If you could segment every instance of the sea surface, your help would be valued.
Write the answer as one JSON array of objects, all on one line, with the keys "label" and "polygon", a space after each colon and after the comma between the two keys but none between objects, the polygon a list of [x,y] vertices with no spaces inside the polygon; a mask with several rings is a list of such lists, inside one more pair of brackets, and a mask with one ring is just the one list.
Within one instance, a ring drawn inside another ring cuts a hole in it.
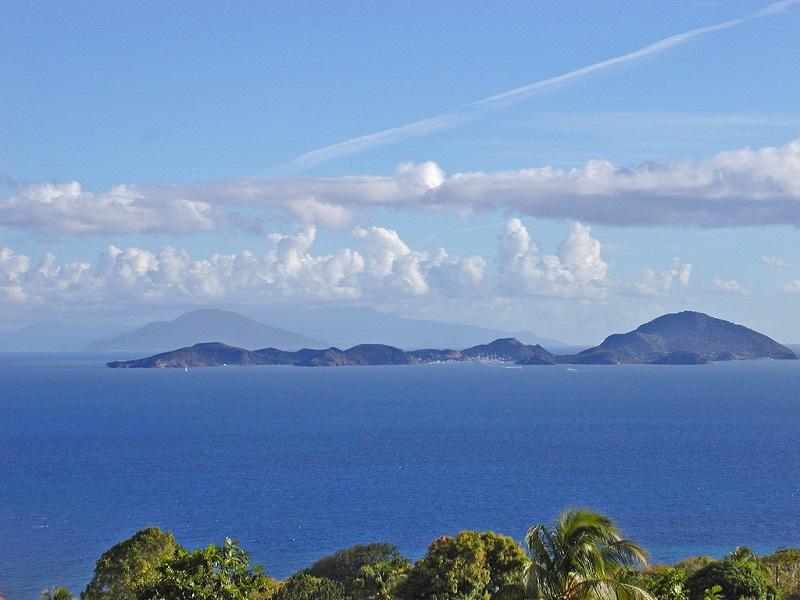
[{"label": "sea surface", "polygon": [[356,543],[391,541],[412,558],[419,557],[435,537],[468,529],[500,531],[521,540],[530,524],[551,521],[566,506],[588,506],[612,515],[628,535],[643,544],[657,561],[672,561],[696,553],[720,555],[743,543],[763,552],[787,545],[800,546],[800,361],[758,361],[692,366],[564,366],[509,368],[496,364],[315,368],[283,367],[214,368],[183,370],[114,370],[104,367],[104,355],[0,354],[0,593],[9,600],[33,600],[46,586],[67,585],[76,594],[86,585],[99,554],[148,524],[168,529],[188,548],[237,538],[269,574],[283,578],[327,553]]}]

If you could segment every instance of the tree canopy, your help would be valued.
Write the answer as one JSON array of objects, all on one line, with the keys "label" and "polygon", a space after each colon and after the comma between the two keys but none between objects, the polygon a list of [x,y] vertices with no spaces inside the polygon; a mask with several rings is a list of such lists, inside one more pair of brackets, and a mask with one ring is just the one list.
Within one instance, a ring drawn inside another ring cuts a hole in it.
[{"label": "tree canopy", "polygon": [[475,600],[489,598],[521,598],[523,589],[521,583],[527,560],[521,547],[511,538],[491,532],[462,531],[454,537],[443,536],[434,541],[423,558],[419,560],[409,572],[407,580],[398,588],[397,595],[406,600]]},{"label": "tree canopy", "polygon": [[261,572],[261,567],[251,567],[248,553],[239,547],[238,543],[227,538],[222,546],[210,545],[205,548],[189,552],[182,549],[178,550],[172,558],[164,562],[158,569],[158,573],[152,584],[139,589],[138,600],[249,600],[271,597],[276,586],[276,582]]},{"label": "tree canopy", "polygon": [[292,576],[284,583],[280,587],[272,598],[272,600],[345,600],[346,596],[344,586],[339,582],[331,580],[326,578],[316,577],[307,573],[299,573]]},{"label": "tree canopy", "polygon": [[760,600],[767,597],[768,586],[756,563],[739,561],[730,559],[724,559],[711,562],[690,576],[686,584],[691,600],[703,600],[705,591],[717,585],[721,587],[721,593],[725,600],[739,600],[746,598]]},{"label": "tree canopy", "polygon": [[[359,544],[322,557],[308,568],[280,582],[267,576],[259,566],[251,566],[249,553],[227,537],[223,545],[188,551],[179,545],[171,534],[150,526],[104,552],[96,563],[92,579],[81,594],[83,600],[800,600],[800,548],[784,548],[764,557],[741,545],[717,561],[708,556],[689,557],[670,566],[648,566],[645,552],[621,532],[609,517],[586,509],[573,509],[563,512],[552,525],[537,524],[529,529],[525,539],[526,550],[511,538],[491,532],[465,531],[433,540],[425,555],[412,565],[392,543]],[[54,586],[41,592],[42,600],[74,600],[68,589]]]},{"label": "tree canopy", "polygon": [[530,561],[526,579],[528,597],[534,600],[651,600],[652,596],[642,588],[624,581],[623,572],[625,568],[645,566],[647,562],[645,552],[637,545],[624,537],[609,517],[585,509],[567,510],[559,516],[552,528],[540,524],[530,528],[526,537]]},{"label": "tree canopy", "polygon": [[406,562],[395,545],[386,543],[369,543],[356,545],[336,552],[320,559],[307,569],[307,573],[316,577],[329,579],[341,583],[348,594],[353,595],[364,584],[358,582],[359,579],[363,580],[364,576],[363,568],[385,563],[384,567],[394,564],[399,568]]},{"label": "tree canopy", "polygon": [[81,600],[135,600],[140,589],[155,582],[159,576],[158,569],[160,565],[174,556],[179,547],[172,534],[163,531],[156,527],[149,527],[138,532],[131,537],[117,544],[104,553],[96,563],[93,577],[81,595]]},{"label": "tree canopy", "polygon": [[57,586],[42,591],[41,596],[41,600],[74,600],[74,597],[69,590],[65,587],[61,586]]}]

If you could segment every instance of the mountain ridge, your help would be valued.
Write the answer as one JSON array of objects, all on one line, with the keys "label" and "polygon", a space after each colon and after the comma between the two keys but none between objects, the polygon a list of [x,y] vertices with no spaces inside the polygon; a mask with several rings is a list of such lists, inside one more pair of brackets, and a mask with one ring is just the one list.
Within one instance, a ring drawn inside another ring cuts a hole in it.
[{"label": "mountain ridge", "polygon": [[163,347],[186,347],[205,340],[218,341],[230,346],[253,347],[280,346],[291,349],[299,349],[305,347],[325,347],[326,343],[283,328],[265,324],[232,311],[216,309],[198,309],[181,314],[173,320],[151,322],[130,332],[90,344],[87,349],[92,350],[152,350]]},{"label": "mountain ridge", "polygon": [[422,349],[408,352],[385,344],[360,344],[344,350],[334,347],[323,349],[303,349],[293,352],[270,347],[251,351],[216,342],[199,344],[131,361],[113,361],[106,364],[113,368],[150,368],[246,365],[347,366],[411,364],[495,360],[524,365],[583,364],[655,364],[692,365],[725,360],[745,360],[761,358],[797,359],[797,354],[763,334],[739,325],[700,313],[685,311],[661,316],[627,333],[610,335],[599,345],[574,355],[556,356],[539,345],[524,344],[514,338],[503,338],[461,350]]},{"label": "mountain ridge", "polygon": [[434,347],[455,348],[465,348],[482,343],[486,340],[512,336],[528,344],[539,344],[562,348],[575,346],[561,341],[545,338],[529,331],[513,331],[447,322],[404,317],[394,313],[387,313],[363,306],[328,308],[305,308],[301,309],[273,307],[251,315],[265,323],[282,326],[305,335],[327,340],[334,345],[348,347],[375,342],[375,332],[380,331],[381,342],[407,350],[414,350]]}]

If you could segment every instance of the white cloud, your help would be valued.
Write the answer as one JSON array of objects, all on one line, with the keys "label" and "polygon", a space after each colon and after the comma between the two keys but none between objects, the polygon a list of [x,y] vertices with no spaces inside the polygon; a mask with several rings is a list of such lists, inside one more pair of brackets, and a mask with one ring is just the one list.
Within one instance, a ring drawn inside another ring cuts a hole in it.
[{"label": "white cloud", "polygon": [[574,222],[554,255],[543,252],[519,219],[509,219],[499,239],[494,272],[487,269],[487,260],[482,256],[456,257],[442,248],[429,252],[412,248],[392,229],[374,226],[353,229],[355,248],[343,248],[327,255],[313,252],[317,229],[309,224],[290,234],[268,234],[265,249],[259,252],[217,253],[205,258],[194,258],[186,250],[169,245],[153,251],[136,246],[121,248],[111,244],[94,262],[80,261],[59,264],[54,255],[47,253],[38,261],[7,248],[0,248],[0,306],[32,307],[43,305],[97,306],[147,304],[225,302],[235,304],[257,304],[284,301],[401,303],[430,298],[433,302],[486,301],[493,299],[542,297],[579,299],[626,295],[666,295],[675,286],[688,286],[692,266],[676,261],[672,269],[660,274],[648,269],[642,277],[633,281],[615,280],[608,276],[609,267],[601,255],[601,243],[591,236],[590,228]]},{"label": "white cloud", "polygon": [[366,219],[371,208],[384,207],[410,211],[435,211],[462,214],[495,210],[541,218],[561,218],[622,226],[694,226],[727,227],[788,224],[800,227],[800,138],[784,146],[723,152],[701,162],[683,161],[644,164],[634,167],[619,167],[606,160],[592,160],[581,168],[563,169],[548,166],[514,171],[456,173],[447,177],[436,163],[402,163],[392,176],[357,176],[328,179],[269,179],[235,180],[189,185],[125,185],[97,195],[83,191],[78,183],[33,185],[23,188],[15,195],[0,202],[0,225],[58,235],[104,235],[134,233],[190,233],[232,228],[256,231],[264,218],[281,214],[298,223],[340,229],[349,227],[355,213]]},{"label": "white cloud", "polygon": [[711,292],[719,294],[732,295],[749,295],[749,290],[744,285],[737,281],[732,279],[724,279],[716,277],[712,280]]},{"label": "white cloud", "polygon": [[287,202],[287,208],[291,215],[295,217],[299,222],[306,224],[318,224],[335,230],[342,229],[348,225],[352,219],[352,213],[346,207],[318,200],[314,198],[302,198],[293,200]]},{"label": "white cloud", "polygon": [[216,254],[204,259],[193,259],[186,250],[168,246],[152,251],[133,246],[125,248],[109,246],[94,263],[76,262],[58,265],[53,254],[46,254],[37,266],[30,257],[17,254],[7,248],[0,248],[0,300],[30,306],[48,303],[91,303],[205,302],[217,300],[249,304],[279,299],[311,301],[328,301],[435,295],[460,295],[465,287],[481,285],[486,261],[479,257],[461,258],[449,255],[442,249],[433,255],[411,249],[393,230],[375,227],[353,231],[361,250],[345,248],[331,254],[317,255],[312,252],[317,229],[306,225],[293,235],[272,234],[267,237],[268,247],[262,255],[247,250],[234,254]]},{"label": "white cloud", "polygon": [[583,168],[561,169],[550,167],[491,173],[461,173],[452,176],[427,199],[426,206],[443,210],[452,205],[480,210],[499,209],[540,217],[571,218],[584,221],[617,225],[643,225],[654,226],[695,225],[721,227],[778,224],[800,224],[800,139],[780,148],[763,148],[757,151],[747,149],[722,153],[702,162],[647,163],[633,168],[618,167],[605,160],[591,160]]},{"label": "white cloud", "polygon": [[793,279],[785,284],[783,289],[785,293],[791,295],[795,295],[800,294],[800,279]]},{"label": "white cloud", "polygon": [[226,217],[207,202],[177,195],[167,198],[153,197],[134,186],[118,186],[105,193],[97,195],[83,191],[79,183],[73,182],[61,184],[36,184],[22,187],[18,194],[0,202],[0,224],[38,231],[45,234],[75,235],[122,234],[139,232],[156,233],[184,233],[210,231],[226,221]]},{"label": "white cloud", "polygon": [[590,236],[590,229],[578,223],[573,224],[566,239],[562,242],[556,255],[542,253],[537,243],[531,239],[527,229],[519,219],[510,219],[506,224],[504,232],[500,235],[497,256],[498,284],[501,292],[510,295],[524,294],[560,297],[596,297],[603,294],[608,267],[601,257],[599,242]]},{"label": "white cloud", "polygon": [[787,268],[791,265],[788,262],[778,257],[770,256],[761,256],[761,262],[766,266],[778,270]]},{"label": "white cloud", "polygon": [[680,258],[674,258],[672,268],[661,272],[657,272],[651,268],[644,269],[639,276],[626,286],[629,292],[635,295],[646,296],[661,296],[671,293],[675,288],[684,289],[690,285],[692,270],[692,264],[682,262]]}]

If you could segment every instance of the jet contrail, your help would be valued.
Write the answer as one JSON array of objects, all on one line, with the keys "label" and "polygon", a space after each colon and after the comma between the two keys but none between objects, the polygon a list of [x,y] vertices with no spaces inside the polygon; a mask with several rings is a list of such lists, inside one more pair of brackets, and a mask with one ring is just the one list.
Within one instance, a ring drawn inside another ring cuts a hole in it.
[{"label": "jet contrail", "polygon": [[462,105],[435,116],[396,127],[353,138],[317,149],[296,157],[282,168],[298,168],[308,166],[341,157],[359,153],[381,146],[443,130],[474,119],[486,112],[517,103],[531,96],[594,73],[637,60],[660,52],[711,32],[731,28],[749,21],[773,15],[797,4],[800,0],[781,0],[743,17],[708,26],[694,29],[667,37],[634,51],[559,75]]}]

